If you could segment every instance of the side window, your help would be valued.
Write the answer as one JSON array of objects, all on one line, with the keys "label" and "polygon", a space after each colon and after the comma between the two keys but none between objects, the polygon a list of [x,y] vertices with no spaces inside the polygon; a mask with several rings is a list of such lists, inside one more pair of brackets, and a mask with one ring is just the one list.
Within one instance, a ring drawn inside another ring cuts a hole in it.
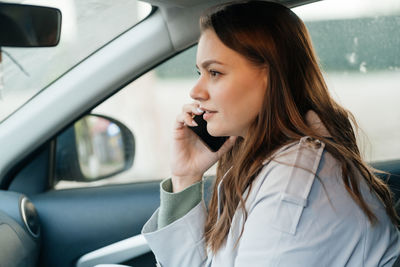
[{"label": "side window", "polygon": [[400,159],[400,111],[398,107],[400,96],[400,2],[396,0],[379,1],[369,0],[326,0],[296,8],[293,11],[304,20],[309,31],[323,70],[326,81],[334,98],[354,114],[360,127],[359,138],[360,147],[366,159],[373,162],[396,159]]},{"label": "side window", "polygon": [[[55,187],[59,189],[77,186],[81,187],[117,183],[125,183],[164,179],[170,175],[169,166],[169,155],[173,126],[176,117],[184,104],[192,101],[189,95],[191,89],[198,77],[195,66],[196,47],[192,47],[165,62],[128,85],[113,96],[95,108],[91,113],[104,116],[118,120],[132,132],[135,142],[135,152],[132,167],[123,172],[108,178],[91,182],[85,182],[59,181]],[[90,163],[90,151],[95,151],[86,147],[95,147],[96,144],[83,144],[81,146],[84,153],[82,161]],[[82,169],[91,169],[86,167],[92,164],[85,164]],[[214,167],[208,174],[215,172]],[[82,125],[78,125],[81,131]]]},{"label": "side window", "polygon": [[[309,30],[327,83],[333,97],[354,114],[360,127],[359,138],[360,147],[366,159],[373,162],[395,159],[400,159],[400,144],[399,140],[400,124],[400,110],[397,106],[400,94],[400,2],[396,0],[379,1],[369,0],[353,0],[326,0],[292,9],[305,21]],[[56,185],[56,189],[74,186],[89,186],[116,183],[127,183],[162,179],[169,176],[169,156],[173,123],[183,104],[190,102],[189,92],[196,80],[195,61],[196,47],[192,47],[167,61],[128,85],[115,95],[94,109],[92,113],[116,119],[128,128],[133,134],[135,141],[135,153],[132,166],[123,172],[102,180],[84,183],[61,181]],[[82,149],[90,158],[91,144],[81,144]],[[91,173],[91,159],[87,158],[86,172]],[[213,175],[215,171],[215,166],[207,173]],[[117,154],[112,156],[119,158]]]}]

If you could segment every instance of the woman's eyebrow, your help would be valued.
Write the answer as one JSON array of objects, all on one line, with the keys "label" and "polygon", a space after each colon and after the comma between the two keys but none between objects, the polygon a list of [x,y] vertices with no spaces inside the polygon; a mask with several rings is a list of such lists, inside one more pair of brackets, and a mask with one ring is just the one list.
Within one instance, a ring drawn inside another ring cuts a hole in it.
[{"label": "woman's eyebrow", "polygon": [[[202,68],[206,69],[208,66],[214,63],[216,64],[225,65],[221,62],[216,60],[207,60],[205,61],[201,64]],[[198,65],[196,63],[196,68],[199,69]]]}]

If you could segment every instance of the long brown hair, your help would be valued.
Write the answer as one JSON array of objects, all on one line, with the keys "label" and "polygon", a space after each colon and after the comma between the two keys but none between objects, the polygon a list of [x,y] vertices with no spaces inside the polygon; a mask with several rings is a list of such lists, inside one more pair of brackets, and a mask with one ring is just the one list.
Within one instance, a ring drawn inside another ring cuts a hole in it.
[{"label": "long brown hair", "polygon": [[[240,54],[255,65],[269,69],[268,85],[261,110],[249,129],[250,135],[244,139],[238,138],[234,147],[218,161],[217,176],[205,226],[205,238],[207,244],[214,253],[223,245],[230,228],[233,216],[238,206],[244,209],[245,220],[247,216],[244,204],[246,200],[241,197],[248,186],[250,191],[252,182],[262,168],[262,162],[281,146],[298,140],[305,135],[322,140],[325,144],[326,150],[340,162],[342,171],[342,178],[347,191],[373,224],[378,219],[368,206],[360,192],[360,182],[356,173],[360,173],[367,184],[383,203],[390,218],[394,224],[397,218],[393,205],[392,195],[387,185],[373,174],[374,170],[362,160],[356,141],[356,137],[352,124],[357,125],[351,113],[339,105],[331,98],[319,67],[309,34],[303,22],[288,8],[276,3],[260,1],[251,1],[224,4],[208,10],[200,17],[201,32],[212,29],[224,44]],[[332,138],[321,136],[306,124],[305,115],[308,110],[315,111],[330,133]],[[222,206],[221,215],[217,221],[217,185],[224,175]]]}]

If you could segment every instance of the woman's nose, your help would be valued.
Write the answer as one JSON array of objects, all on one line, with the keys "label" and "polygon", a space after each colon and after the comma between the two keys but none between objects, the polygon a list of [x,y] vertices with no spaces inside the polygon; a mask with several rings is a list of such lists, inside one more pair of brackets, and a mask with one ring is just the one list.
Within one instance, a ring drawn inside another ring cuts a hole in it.
[{"label": "woman's nose", "polygon": [[207,100],[209,97],[207,90],[202,85],[199,80],[191,90],[190,93],[190,97],[195,100],[202,101]]}]

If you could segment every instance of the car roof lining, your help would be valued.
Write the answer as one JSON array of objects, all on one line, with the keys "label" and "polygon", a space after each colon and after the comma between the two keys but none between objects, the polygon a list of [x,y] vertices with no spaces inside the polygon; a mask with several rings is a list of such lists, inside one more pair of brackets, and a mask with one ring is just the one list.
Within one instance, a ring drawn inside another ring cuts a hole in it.
[{"label": "car roof lining", "polygon": [[[199,18],[204,9],[219,3],[230,2],[226,0],[213,1],[191,0],[193,1],[182,0],[144,0],[144,1],[156,6],[160,9],[167,27],[170,38],[175,51],[180,51],[196,43],[200,34],[198,23]],[[301,5],[318,1],[320,0],[277,0],[273,2],[278,2],[292,8]]]}]

